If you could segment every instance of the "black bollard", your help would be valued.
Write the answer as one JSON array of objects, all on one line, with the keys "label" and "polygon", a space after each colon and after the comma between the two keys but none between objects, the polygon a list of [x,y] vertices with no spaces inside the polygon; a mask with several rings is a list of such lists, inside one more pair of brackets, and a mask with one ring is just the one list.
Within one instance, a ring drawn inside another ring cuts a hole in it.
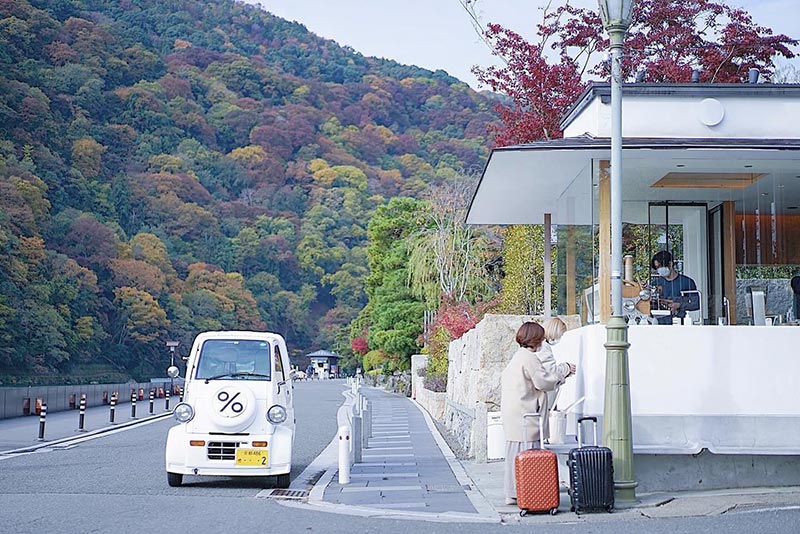
[{"label": "black bollard", "polygon": [[38,441],[44,441],[45,431],[46,413],[47,409],[46,407],[46,403],[42,403],[40,413],[39,431],[38,436]]},{"label": "black bollard", "polygon": [[136,402],[137,398],[135,390],[132,390],[131,395],[131,418],[136,418]]},{"label": "black bollard", "polygon": [[151,388],[149,398],[149,414],[154,414],[154,402],[155,390]]},{"label": "black bollard", "polygon": [[84,424],[85,426],[85,420],[86,398],[86,394],[81,394],[80,402],[79,407],[79,425],[78,432],[85,432]]},{"label": "black bollard", "polygon": [[170,390],[168,389],[166,389],[165,396],[165,410],[168,411],[169,411],[170,398]]},{"label": "black bollard", "polygon": [[110,405],[110,417],[109,421],[113,424],[115,421],[115,410],[117,399],[116,393],[113,393],[111,398]]},{"label": "black bollard", "polygon": [[179,388],[179,402],[183,402],[183,397],[184,391],[183,386],[178,386]]}]

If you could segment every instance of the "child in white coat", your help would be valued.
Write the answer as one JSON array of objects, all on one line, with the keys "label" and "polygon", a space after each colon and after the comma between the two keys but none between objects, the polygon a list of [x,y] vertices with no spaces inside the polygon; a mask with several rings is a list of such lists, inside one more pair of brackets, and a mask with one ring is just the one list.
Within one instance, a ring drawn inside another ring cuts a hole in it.
[{"label": "child in white coat", "polygon": [[[540,349],[536,354],[545,371],[549,374],[563,376],[567,377],[575,373],[575,365],[570,363],[557,363],[551,347],[557,344],[567,329],[566,324],[560,319],[556,317],[551,317],[544,321],[543,326],[545,334],[545,340]],[[558,389],[547,392],[548,410],[551,410],[554,406]],[[562,380],[559,386],[563,384]]]}]

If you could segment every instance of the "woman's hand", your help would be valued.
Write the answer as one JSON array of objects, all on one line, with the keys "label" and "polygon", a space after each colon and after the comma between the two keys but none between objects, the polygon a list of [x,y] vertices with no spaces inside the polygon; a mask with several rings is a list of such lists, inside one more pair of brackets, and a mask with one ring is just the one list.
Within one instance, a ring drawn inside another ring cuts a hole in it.
[{"label": "woman's hand", "polygon": [[576,368],[575,364],[569,363],[569,368],[570,370],[567,376],[568,377],[574,375],[576,372]]}]

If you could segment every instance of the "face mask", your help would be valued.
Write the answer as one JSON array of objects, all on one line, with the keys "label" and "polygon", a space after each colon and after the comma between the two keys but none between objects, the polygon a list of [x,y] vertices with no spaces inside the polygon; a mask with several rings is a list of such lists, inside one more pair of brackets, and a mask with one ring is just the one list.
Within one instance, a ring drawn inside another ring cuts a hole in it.
[{"label": "face mask", "polygon": [[662,277],[666,277],[670,272],[670,268],[668,267],[660,267],[656,270],[658,275]]}]

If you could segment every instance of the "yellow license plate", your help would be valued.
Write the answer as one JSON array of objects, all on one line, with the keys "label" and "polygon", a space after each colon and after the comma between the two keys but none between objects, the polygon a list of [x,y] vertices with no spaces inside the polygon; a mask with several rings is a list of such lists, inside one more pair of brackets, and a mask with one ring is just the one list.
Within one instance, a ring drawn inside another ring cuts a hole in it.
[{"label": "yellow license plate", "polygon": [[268,450],[264,449],[236,449],[235,464],[243,466],[268,466]]}]

